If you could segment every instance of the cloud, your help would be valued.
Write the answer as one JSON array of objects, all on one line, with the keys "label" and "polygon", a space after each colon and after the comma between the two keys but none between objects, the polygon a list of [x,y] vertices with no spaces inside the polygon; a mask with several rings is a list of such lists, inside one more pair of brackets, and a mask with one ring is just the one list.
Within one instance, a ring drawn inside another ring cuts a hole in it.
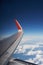
[{"label": "cloud", "polygon": [[25,60],[32,63],[34,63],[34,60],[30,58],[29,60]]},{"label": "cloud", "polygon": [[24,43],[30,40],[39,40],[40,42],[43,41],[43,36],[33,36],[29,35],[31,36],[25,36],[23,37],[21,42]]},{"label": "cloud", "polygon": [[[29,56],[29,55],[32,56],[33,55],[34,56],[35,55],[35,57],[31,58],[29,57],[28,61],[27,59],[24,59],[29,62],[36,63],[37,64],[43,65],[43,51],[41,50],[41,47],[43,48],[43,46],[40,46],[39,44],[43,44],[43,42],[41,43],[41,41],[39,42],[36,41],[36,43],[34,45],[33,42],[32,43],[30,43],[30,45],[29,44],[25,44],[26,42],[24,43],[24,45],[22,44],[22,45],[20,45],[17,47],[17,51],[16,51],[17,53],[23,53],[23,55],[25,55],[25,56]],[[37,49],[37,48],[40,48],[40,49]],[[26,50],[29,49],[29,51]],[[40,64],[40,62],[42,63]],[[25,40],[26,41],[26,40]],[[36,49],[37,49],[37,50]]]},{"label": "cloud", "polygon": [[24,46],[18,46],[15,52],[13,53],[24,53],[26,50],[22,47]]}]

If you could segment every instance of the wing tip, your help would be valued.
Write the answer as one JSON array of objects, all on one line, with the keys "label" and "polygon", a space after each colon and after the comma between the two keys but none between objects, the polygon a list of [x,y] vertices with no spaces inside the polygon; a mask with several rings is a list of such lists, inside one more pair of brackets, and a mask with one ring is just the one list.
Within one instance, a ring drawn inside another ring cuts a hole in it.
[{"label": "wing tip", "polygon": [[22,31],[22,28],[17,19],[14,19],[15,23],[16,21],[16,25],[17,27],[19,32]]}]

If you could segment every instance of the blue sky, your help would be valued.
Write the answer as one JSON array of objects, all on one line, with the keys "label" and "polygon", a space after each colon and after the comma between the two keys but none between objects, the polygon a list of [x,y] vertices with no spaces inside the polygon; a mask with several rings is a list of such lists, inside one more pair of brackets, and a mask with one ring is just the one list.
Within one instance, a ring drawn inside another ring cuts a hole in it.
[{"label": "blue sky", "polygon": [[6,0],[5,2],[5,0],[1,2],[1,14],[0,19],[1,17],[0,22],[0,29],[1,27],[0,31],[2,32],[0,32],[2,35],[3,36],[8,36],[13,34],[17,32],[17,30],[14,20],[15,17],[19,22],[23,28],[25,36],[33,35],[34,36],[38,36],[36,35],[41,36],[43,36],[43,0],[11,0],[13,1],[9,0],[11,1]]}]

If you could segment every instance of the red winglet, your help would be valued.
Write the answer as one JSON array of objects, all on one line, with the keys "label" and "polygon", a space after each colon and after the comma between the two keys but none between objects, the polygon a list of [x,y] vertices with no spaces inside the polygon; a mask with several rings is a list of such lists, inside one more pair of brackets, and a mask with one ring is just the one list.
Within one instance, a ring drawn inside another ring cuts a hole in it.
[{"label": "red winglet", "polygon": [[18,21],[16,19],[14,20],[16,23],[16,27],[17,25],[18,30],[22,30],[22,28]]}]

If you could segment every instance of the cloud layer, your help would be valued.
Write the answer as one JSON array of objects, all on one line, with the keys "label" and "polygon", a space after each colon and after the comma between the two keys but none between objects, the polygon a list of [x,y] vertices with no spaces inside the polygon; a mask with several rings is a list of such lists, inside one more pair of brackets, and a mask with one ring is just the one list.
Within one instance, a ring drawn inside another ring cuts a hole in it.
[{"label": "cloud layer", "polygon": [[[30,41],[26,43],[25,42],[20,44],[17,48],[15,52],[14,53],[14,57],[17,58],[30,62],[41,65],[43,65],[43,42],[41,41],[34,41],[32,42]],[[34,43],[34,44],[33,45],[33,43]],[[21,56],[22,56],[22,57],[21,58]]]}]

